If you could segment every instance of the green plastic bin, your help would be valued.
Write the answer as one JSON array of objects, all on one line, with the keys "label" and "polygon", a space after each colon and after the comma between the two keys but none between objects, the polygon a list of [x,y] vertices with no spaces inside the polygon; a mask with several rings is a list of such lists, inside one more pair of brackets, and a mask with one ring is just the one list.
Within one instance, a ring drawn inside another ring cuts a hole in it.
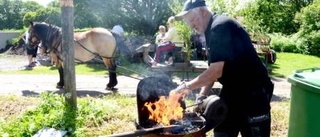
[{"label": "green plastic bin", "polygon": [[294,75],[290,76],[288,80],[291,84],[291,94],[290,113],[289,122],[288,137],[320,137],[320,68],[311,68],[309,69],[297,70]]}]

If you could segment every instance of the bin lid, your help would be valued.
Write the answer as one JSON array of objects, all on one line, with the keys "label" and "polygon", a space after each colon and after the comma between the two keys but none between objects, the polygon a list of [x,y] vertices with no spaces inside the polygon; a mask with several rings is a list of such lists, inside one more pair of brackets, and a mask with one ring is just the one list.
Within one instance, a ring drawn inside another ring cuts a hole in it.
[{"label": "bin lid", "polygon": [[311,69],[307,69],[297,70],[296,72],[293,76],[294,78],[304,82],[312,85],[318,87],[320,87],[320,68],[309,68]]}]

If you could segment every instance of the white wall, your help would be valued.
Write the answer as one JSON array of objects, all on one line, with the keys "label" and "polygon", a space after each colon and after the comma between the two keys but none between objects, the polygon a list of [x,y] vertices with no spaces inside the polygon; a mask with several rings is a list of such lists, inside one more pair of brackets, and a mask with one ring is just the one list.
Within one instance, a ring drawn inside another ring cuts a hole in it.
[{"label": "white wall", "polygon": [[19,37],[19,32],[0,32],[0,49],[6,48],[5,47],[6,45],[6,41],[13,38]]}]

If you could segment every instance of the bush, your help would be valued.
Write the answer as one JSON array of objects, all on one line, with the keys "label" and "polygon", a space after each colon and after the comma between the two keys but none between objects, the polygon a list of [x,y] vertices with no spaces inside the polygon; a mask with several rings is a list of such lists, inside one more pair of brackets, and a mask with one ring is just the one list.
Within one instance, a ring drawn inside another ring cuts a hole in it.
[{"label": "bush", "polygon": [[305,40],[305,44],[304,42],[302,46],[301,44],[301,46],[306,48],[306,52],[307,50],[309,54],[312,55],[320,56],[320,31],[311,31],[313,32],[308,33],[310,34],[304,35]]},{"label": "bush", "polygon": [[299,53],[299,51],[295,42],[297,41],[291,36],[286,36],[279,34],[272,34],[271,36],[270,34],[271,40],[270,45],[272,49],[273,49],[278,52],[288,52]]},{"label": "bush", "polygon": [[298,35],[298,40],[297,44],[299,48],[304,49],[303,53],[313,55],[320,56],[320,30],[319,32],[320,26],[320,1],[314,1],[311,5],[307,5],[309,6],[303,8],[300,13],[296,14],[296,18],[295,16],[296,21],[300,23],[301,25],[300,29],[297,35]]}]

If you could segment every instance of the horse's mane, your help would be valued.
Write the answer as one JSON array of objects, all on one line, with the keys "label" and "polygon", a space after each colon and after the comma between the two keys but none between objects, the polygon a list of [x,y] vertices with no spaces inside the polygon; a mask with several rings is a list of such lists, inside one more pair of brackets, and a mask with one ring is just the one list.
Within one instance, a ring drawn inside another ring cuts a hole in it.
[{"label": "horse's mane", "polygon": [[58,50],[59,46],[61,46],[62,38],[61,28],[55,25],[51,24],[49,24],[41,22],[34,22],[34,23],[33,27],[35,32],[41,40],[42,41],[42,45],[50,49]]},{"label": "horse's mane", "polygon": [[49,30],[50,28],[50,31],[61,32],[61,28],[57,26],[52,24],[48,24],[43,22],[34,22],[34,28],[36,33],[39,34],[40,37],[44,35],[43,34],[47,33]]}]

